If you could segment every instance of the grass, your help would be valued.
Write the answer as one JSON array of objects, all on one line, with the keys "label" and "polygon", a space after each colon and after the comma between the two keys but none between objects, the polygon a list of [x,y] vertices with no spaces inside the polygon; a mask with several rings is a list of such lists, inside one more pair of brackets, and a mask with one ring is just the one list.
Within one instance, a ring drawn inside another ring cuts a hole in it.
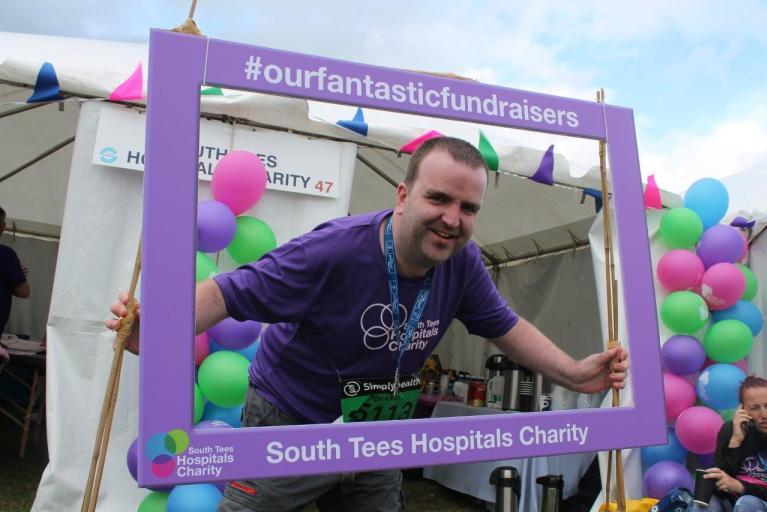
[{"label": "grass", "polygon": [[4,512],[28,512],[32,506],[40,478],[48,460],[47,450],[44,433],[41,432],[39,444],[35,444],[30,437],[24,459],[18,459],[18,453],[21,437],[21,429],[6,416],[0,414],[0,480],[0,509]]},{"label": "grass", "polygon": [[[4,415],[0,415],[0,480],[0,511],[5,512],[28,512],[32,506],[40,478],[48,460],[47,448],[45,444],[45,436],[41,433],[40,443],[36,445],[30,440],[27,446],[27,452],[24,459],[18,459],[18,451],[22,431]],[[407,470],[405,474],[403,487],[406,499],[408,512],[480,512],[485,510],[484,505],[473,497],[452,491],[430,480],[421,478],[419,470]],[[307,512],[316,511],[316,508],[310,508]]]},{"label": "grass", "polygon": [[[453,491],[433,481],[421,478],[421,469],[404,470],[403,487],[407,512],[482,512],[486,510],[482,501],[474,497]],[[303,512],[319,512],[315,506],[311,506]]]}]

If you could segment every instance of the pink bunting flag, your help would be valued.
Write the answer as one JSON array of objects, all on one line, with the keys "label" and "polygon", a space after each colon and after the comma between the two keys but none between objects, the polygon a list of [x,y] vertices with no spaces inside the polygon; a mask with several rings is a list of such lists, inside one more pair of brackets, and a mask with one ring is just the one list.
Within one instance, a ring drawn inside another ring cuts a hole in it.
[{"label": "pink bunting flag", "polygon": [[142,64],[140,61],[136,68],[129,78],[115,88],[107,99],[119,101],[142,99],[144,98],[143,89],[143,81]]},{"label": "pink bunting flag", "polygon": [[644,206],[647,208],[658,209],[662,209],[662,205],[660,193],[654,178],[654,175],[649,175],[644,193]]},{"label": "pink bunting flag", "polygon": [[415,152],[419,146],[427,140],[434,138],[444,136],[439,131],[432,130],[414,139],[401,147],[399,151],[401,153],[411,154]]}]

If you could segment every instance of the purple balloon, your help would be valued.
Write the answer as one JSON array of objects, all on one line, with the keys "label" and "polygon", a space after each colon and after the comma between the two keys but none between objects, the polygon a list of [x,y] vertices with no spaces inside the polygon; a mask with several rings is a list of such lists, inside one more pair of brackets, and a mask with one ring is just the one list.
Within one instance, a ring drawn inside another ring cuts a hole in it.
[{"label": "purple balloon", "polygon": [[695,337],[687,335],[677,335],[670,338],[663,344],[662,351],[662,355],[663,367],[668,371],[677,375],[687,375],[699,371],[705,363],[706,359],[705,350],[702,345]]},{"label": "purple balloon", "polygon": [[253,320],[247,320],[240,322],[231,317],[227,317],[209,329],[208,333],[213,340],[221,346],[229,350],[240,350],[253,344],[261,333],[261,322],[257,322]]},{"label": "purple balloon", "polygon": [[225,248],[233,239],[236,229],[236,219],[230,208],[223,203],[213,200],[203,201],[198,204],[197,221],[197,246],[199,251],[207,253],[217,252]]},{"label": "purple balloon", "polygon": [[137,438],[133,440],[130,446],[126,456],[128,469],[133,479],[137,481]]},{"label": "purple balloon", "polygon": [[740,259],[743,254],[745,244],[745,240],[737,228],[728,225],[718,224],[706,229],[703,233],[696,249],[696,253],[707,268],[717,263],[735,263]]},{"label": "purple balloon", "polygon": [[239,322],[233,318],[228,317],[208,329],[208,333],[213,340],[219,345],[230,350],[240,350],[253,344],[260,335],[262,327],[260,322],[248,320],[243,322]]},{"label": "purple balloon", "polygon": [[654,464],[646,470],[643,480],[643,485],[645,492],[645,496],[659,499],[666,495],[669,491],[676,487],[682,487],[692,491],[694,487],[692,476],[684,466],[674,461],[662,461]]}]

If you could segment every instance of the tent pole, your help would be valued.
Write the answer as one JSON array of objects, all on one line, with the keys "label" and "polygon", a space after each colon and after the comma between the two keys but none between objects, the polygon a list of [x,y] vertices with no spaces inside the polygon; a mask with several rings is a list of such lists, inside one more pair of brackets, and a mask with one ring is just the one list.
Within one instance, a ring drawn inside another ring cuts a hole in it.
[{"label": "tent pole", "polygon": [[357,152],[356,158],[370,168],[374,172],[391,185],[396,188],[399,184],[387,174],[367,159],[358,153]]},{"label": "tent pole", "polygon": [[42,153],[36,157],[20,166],[8,173],[0,177],[0,183],[15,175],[39,161],[43,159],[74,141],[76,137],[72,136]]},{"label": "tent pole", "polygon": [[47,105],[49,104],[44,102],[42,103],[36,103],[27,105],[13,109],[5,110],[7,111],[0,112],[0,118],[8,117],[13,115],[31,110],[43,106]]}]

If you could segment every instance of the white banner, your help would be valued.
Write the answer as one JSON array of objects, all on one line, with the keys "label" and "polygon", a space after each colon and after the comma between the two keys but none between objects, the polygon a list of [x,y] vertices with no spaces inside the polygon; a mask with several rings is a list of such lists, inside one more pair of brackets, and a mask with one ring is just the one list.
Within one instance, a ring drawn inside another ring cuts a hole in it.
[{"label": "white banner", "polygon": [[[338,197],[341,160],[341,144],[337,142],[313,139],[291,134],[243,126],[232,126],[221,122],[201,119],[199,159],[197,172],[200,180],[210,181],[217,163],[230,149],[252,151],[262,160],[267,173],[267,189],[285,191],[334,198]],[[132,109],[106,105],[101,110],[92,160],[93,164],[144,171],[145,147],[145,113]]]}]

